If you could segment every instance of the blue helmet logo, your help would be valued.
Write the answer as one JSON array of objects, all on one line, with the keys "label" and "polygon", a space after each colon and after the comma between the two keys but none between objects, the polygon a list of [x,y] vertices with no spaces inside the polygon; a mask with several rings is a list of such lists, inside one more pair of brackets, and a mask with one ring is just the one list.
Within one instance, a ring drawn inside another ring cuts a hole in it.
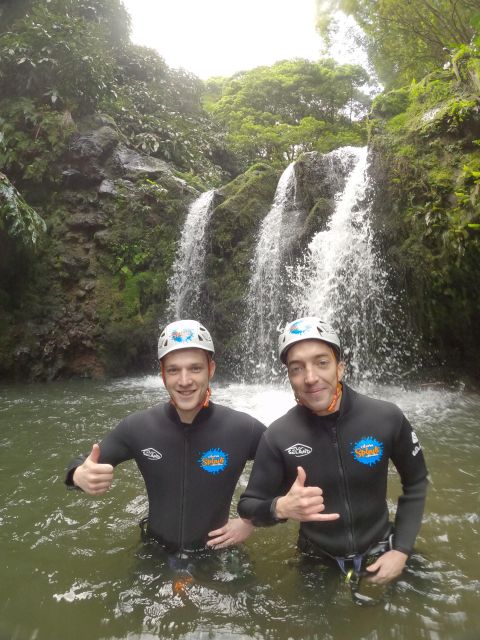
[{"label": "blue helmet logo", "polygon": [[312,328],[310,324],[306,323],[302,320],[298,321],[297,321],[290,326],[289,331],[291,334],[300,335],[308,331]]},{"label": "blue helmet logo", "polygon": [[194,336],[192,329],[186,328],[181,329],[175,329],[171,332],[170,337],[174,342],[181,343],[187,343],[191,341]]}]

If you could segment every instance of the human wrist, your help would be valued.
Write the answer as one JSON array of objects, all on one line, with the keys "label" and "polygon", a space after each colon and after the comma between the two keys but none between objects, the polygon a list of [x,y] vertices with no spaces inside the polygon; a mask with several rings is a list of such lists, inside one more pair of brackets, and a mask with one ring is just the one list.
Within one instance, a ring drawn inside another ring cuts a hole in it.
[{"label": "human wrist", "polygon": [[278,496],[272,500],[270,512],[275,522],[286,522],[287,518],[282,509],[283,496]]},{"label": "human wrist", "polygon": [[80,466],[75,468],[72,473],[71,476],[71,481],[74,488],[82,490],[82,488],[80,484],[81,480],[80,478],[81,474],[81,464]]}]

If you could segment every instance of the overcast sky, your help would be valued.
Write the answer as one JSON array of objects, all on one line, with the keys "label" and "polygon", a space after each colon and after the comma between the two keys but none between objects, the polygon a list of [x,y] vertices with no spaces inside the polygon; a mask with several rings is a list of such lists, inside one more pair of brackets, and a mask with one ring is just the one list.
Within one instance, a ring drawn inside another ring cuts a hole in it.
[{"label": "overcast sky", "polygon": [[320,57],[322,41],[315,30],[315,0],[122,0],[132,18],[132,42],[156,49],[171,67],[182,67],[204,79],[215,75],[228,76],[236,72],[262,65],[270,65],[279,60],[298,57],[316,60]]}]

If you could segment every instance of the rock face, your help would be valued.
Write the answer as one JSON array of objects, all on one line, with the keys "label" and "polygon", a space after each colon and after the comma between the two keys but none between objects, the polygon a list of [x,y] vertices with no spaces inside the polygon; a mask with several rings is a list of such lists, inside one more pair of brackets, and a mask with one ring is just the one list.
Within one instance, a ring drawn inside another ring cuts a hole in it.
[{"label": "rock face", "polygon": [[[34,379],[51,379],[70,376],[98,377],[156,370],[155,351],[159,322],[172,320],[165,316],[168,284],[177,241],[189,205],[199,194],[173,172],[168,164],[128,148],[112,122],[96,117],[97,127],[75,135],[60,170],[62,186],[37,206],[49,228],[37,253],[25,257],[20,279],[17,271],[4,288],[9,312],[2,312],[0,319],[5,329],[0,347],[1,370],[4,376]],[[220,374],[227,375],[235,371],[241,354],[240,337],[244,327],[245,302],[260,225],[271,207],[280,173],[267,165],[255,165],[249,171],[215,192],[214,208],[207,231],[207,252],[204,282],[196,315],[215,331]],[[296,207],[299,211],[297,227],[291,229],[290,253],[300,256],[313,233],[324,227],[334,207],[334,196],[342,186],[349,169],[348,159],[308,152],[296,164]]]},{"label": "rock face", "polygon": [[40,192],[36,199],[35,208],[45,221],[48,229],[36,252],[26,252],[21,242],[0,232],[0,238],[5,262],[16,267],[2,270],[5,282],[0,283],[0,293],[4,302],[0,315],[0,376],[23,379],[49,379],[72,376],[96,377],[138,371],[152,371],[155,367],[155,344],[158,332],[158,323],[165,305],[167,281],[181,224],[189,204],[198,194],[163,161],[141,154],[127,146],[110,117],[96,115],[91,126],[72,136],[68,152],[59,167],[60,186],[48,193]]},{"label": "rock face", "polygon": [[[30,230],[42,229],[43,237],[32,250],[24,235],[13,236],[0,228],[0,302],[0,377],[41,380],[72,376],[98,377],[156,371],[156,345],[159,324],[172,319],[165,316],[169,280],[177,242],[189,205],[199,194],[165,162],[130,149],[111,119],[97,115],[92,125],[75,134],[58,170],[58,183],[53,190],[40,189],[32,199],[41,218],[17,195],[27,208],[25,221],[37,221]],[[265,164],[257,164],[217,191],[207,233],[205,279],[200,292],[197,316],[214,332],[220,375],[227,376],[237,373],[242,355],[241,336],[245,326],[245,301],[261,224],[271,207],[281,172]],[[376,179],[372,193],[373,223],[381,250],[396,269],[399,288],[406,283],[418,318],[426,318],[424,295],[427,270],[420,270],[417,257],[425,258],[418,248],[414,260],[407,255],[414,234],[407,229],[403,209],[408,195],[397,194],[393,177],[404,169],[398,157],[388,165],[385,152],[376,135],[371,156],[371,169]],[[289,265],[300,259],[313,235],[324,229],[335,207],[335,195],[342,189],[355,157],[346,150],[328,154],[306,153],[295,163],[295,222],[288,230]],[[468,233],[476,233],[476,219],[472,218]],[[439,182],[445,175],[437,171]]]}]

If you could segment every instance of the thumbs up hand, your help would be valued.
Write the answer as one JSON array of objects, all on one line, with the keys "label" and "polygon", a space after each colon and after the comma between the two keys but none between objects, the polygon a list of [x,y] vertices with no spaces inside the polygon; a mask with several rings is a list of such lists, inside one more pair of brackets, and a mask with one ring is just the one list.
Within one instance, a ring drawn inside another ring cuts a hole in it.
[{"label": "thumbs up hand", "polygon": [[99,463],[100,457],[100,448],[98,444],[93,444],[91,452],[82,465],[77,467],[72,477],[74,484],[90,495],[99,495],[105,493],[109,488],[113,481],[113,466],[109,464],[103,464]]},{"label": "thumbs up hand", "polygon": [[276,505],[275,512],[276,517],[280,519],[289,518],[300,522],[315,521],[333,521],[340,517],[339,513],[326,514],[322,513],[325,509],[322,489],[318,487],[305,486],[306,478],[305,470],[301,467],[297,467],[297,476],[290,489],[286,495],[278,498]]}]

